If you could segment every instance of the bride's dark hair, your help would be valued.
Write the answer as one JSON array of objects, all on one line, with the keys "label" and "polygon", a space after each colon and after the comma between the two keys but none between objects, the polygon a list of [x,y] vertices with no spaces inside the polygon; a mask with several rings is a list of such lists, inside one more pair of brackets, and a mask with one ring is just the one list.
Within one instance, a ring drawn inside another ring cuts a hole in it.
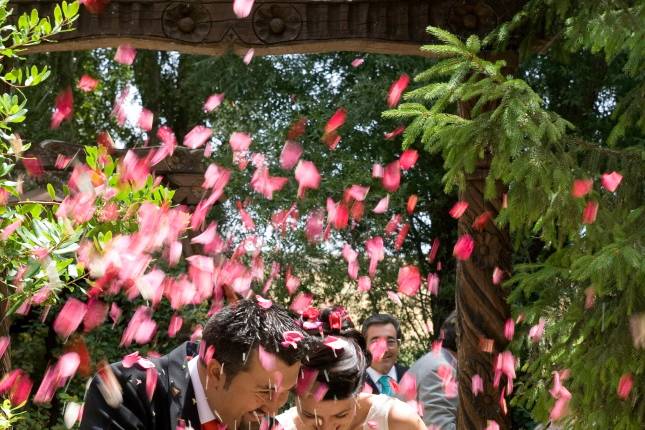
[{"label": "bride's dark hair", "polygon": [[[314,345],[303,361],[303,367],[317,372],[316,382],[326,385],[327,391],[321,400],[345,399],[358,393],[363,388],[365,371],[367,364],[365,353],[365,341],[361,333],[355,329],[345,310],[341,307],[325,308],[321,313],[319,320],[321,325],[315,334],[312,330],[310,334],[318,336],[320,340]],[[344,341],[341,349],[334,349],[323,343],[324,339],[331,336]]]}]

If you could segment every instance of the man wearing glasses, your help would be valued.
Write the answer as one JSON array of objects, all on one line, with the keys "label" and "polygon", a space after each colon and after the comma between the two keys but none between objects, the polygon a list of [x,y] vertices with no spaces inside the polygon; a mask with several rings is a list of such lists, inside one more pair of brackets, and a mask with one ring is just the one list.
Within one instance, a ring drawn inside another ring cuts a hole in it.
[{"label": "man wearing glasses", "polygon": [[399,321],[394,316],[387,314],[375,314],[366,319],[363,323],[362,328],[362,333],[365,338],[368,347],[371,351],[371,346],[379,342],[385,342],[386,348],[385,352],[380,360],[371,360],[370,366],[366,369],[366,382],[371,386],[373,393],[378,394],[395,395],[392,382],[398,383],[409,368],[397,363],[402,335]]}]

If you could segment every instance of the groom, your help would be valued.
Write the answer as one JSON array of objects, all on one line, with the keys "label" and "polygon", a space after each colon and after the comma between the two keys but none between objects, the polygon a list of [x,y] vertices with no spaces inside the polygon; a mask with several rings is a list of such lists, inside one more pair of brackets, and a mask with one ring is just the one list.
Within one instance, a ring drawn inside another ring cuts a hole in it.
[{"label": "groom", "polygon": [[[224,308],[211,317],[204,328],[201,349],[196,343],[186,342],[165,356],[149,361],[141,359],[135,364],[119,362],[98,373],[93,379],[86,394],[80,430],[172,430],[192,428],[196,430],[244,430],[257,427],[263,421],[272,422],[272,418],[286,401],[290,390],[295,387],[300,369],[300,361],[306,352],[305,346],[293,342],[293,333],[289,342],[285,342],[284,332],[299,332],[305,336],[288,311],[278,305],[260,306],[255,299],[246,299]],[[157,383],[150,401],[146,391],[147,376],[157,372]],[[116,378],[115,383],[109,384],[110,368]]]}]

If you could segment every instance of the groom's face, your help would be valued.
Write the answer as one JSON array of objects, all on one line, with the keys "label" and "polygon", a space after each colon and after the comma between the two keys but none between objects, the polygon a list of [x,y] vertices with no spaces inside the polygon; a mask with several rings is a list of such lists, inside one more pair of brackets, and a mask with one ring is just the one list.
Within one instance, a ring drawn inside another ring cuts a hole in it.
[{"label": "groom's face", "polygon": [[[248,367],[235,375],[227,386],[227,374],[221,374],[219,365],[214,359],[209,365],[209,375],[211,379],[207,393],[211,404],[217,411],[229,429],[247,429],[250,424],[258,423],[265,417],[276,415],[281,407],[286,403],[290,391],[295,387],[300,369],[300,363],[289,365],[276,357],[275,362],[271,370],[265,369],[259,361],[257,349],[251,355]],[[216,374],[222,376],[215,378]]]}]

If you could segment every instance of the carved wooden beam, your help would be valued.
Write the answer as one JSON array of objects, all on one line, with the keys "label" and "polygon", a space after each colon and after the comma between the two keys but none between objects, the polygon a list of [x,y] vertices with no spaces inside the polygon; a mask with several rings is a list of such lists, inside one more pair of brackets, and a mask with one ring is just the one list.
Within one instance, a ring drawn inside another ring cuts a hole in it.
[{"label": "carved wooden beam", "polygon": [[[258,55],[342,51],[353,51],[394,54],[424,55],[418,48],[431,40],[425,30],[429,25],[438,26],[462,34],[485,33],[512,16],[518,9],[521,0],[294,0],[271,1],[256,0],[251,13],[247,18],[239,19],[234,15],[231,0],[164,1],[145,0],[112,0],[101,14],[91,14],[82,6],[76,30],[59,36],[57,44],[43,44],[33,48],[33,52],[46,51],[79,50],[115,46],[127,42],[138,48],[215,55],[231,51],[242,53],[253,47]],[[50,15],[56,1],[42,0],[12,0],[10,4],[17,14],[37,8],[42,15]]]}]

